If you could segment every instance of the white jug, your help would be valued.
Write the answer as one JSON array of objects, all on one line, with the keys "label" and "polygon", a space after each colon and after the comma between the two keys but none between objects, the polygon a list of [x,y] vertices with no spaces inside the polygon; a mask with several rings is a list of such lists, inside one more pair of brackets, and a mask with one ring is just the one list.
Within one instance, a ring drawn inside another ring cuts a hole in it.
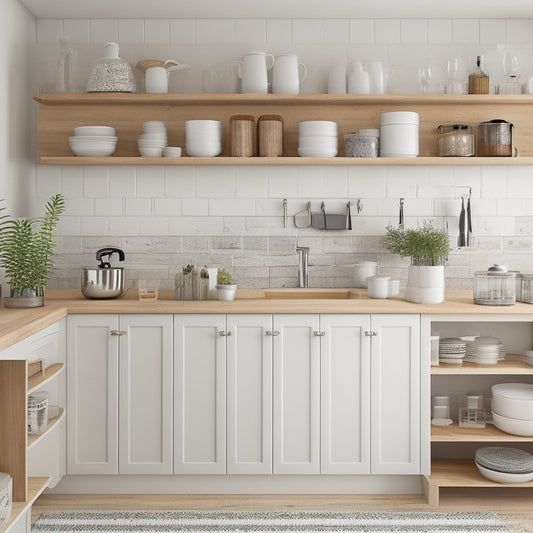
[{"label": "white jug", "polygon": [[[276,57],[273,68],[272,81],[272,92],[282,94],[299,94],[299,85],[305,80],[307,72],[307,68],[305,64],[299,63],[296,55],[287,54],[285,55],[281,55]],[[300,66],[302,69],[302,73],[301,77],[299,72]]]},{"label": "white jug", "polygon": [[[262,52],[255,52],[244,55],[242,62],[236,62],[238,75],[242,80],[242,93],[268,94],[268,88],[267,71],[271,69],[274,63],[274,55]],[[267,57],[271,60],[267,66]]]},{"label": "white jug", "polygon": [[173,60],[166,60],[163,66],[156,66],[147,68],[145,75],[145,87],[146,93],[168,93],[168,83],[171,72],[178,71],[190,66],[186,64],[180,64]]}]

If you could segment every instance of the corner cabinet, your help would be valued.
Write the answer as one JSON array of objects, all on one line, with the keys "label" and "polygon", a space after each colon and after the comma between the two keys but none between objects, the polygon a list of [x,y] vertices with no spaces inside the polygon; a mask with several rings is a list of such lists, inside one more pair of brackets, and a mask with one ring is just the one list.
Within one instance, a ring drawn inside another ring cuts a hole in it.
[{"label": "corner cabinet", "polygon": [[[276,94],[164,94],[85,93],[81,94],[38,94],[33,97],[38,102],[37,123],[38,162],[42,164],[61,165],[316,165],[495,165],[533,164],[533,142],[530,133],[533,128],[533,95],[341,95],[319,94],[286,95]],[[278,114],[284,117],[284,156],[277,158],[247,157],[229,157],[229,141],[223,154],[217,157],[148,158],[139,156],[137,149],[137,137],[142,131],[142,122],[149,120],[160,120],[166,123],[170,145],[185,147],[185,121],[193,119],[214,119],[228,123],[232,114],[252,114],[256,119],[263,114]],[[331,158],[297,157],[298,122],[308,120],[332,120],[338,124],[338,139],[342,140],[344,134],[363,128],[379,127],[379,115],[384,111],[411,110],[420,114],[419,137],[420,141],[419,158],[364,158],[344,157],[344,144],[339,141],[339,157]],[[519,148],[520,157],[474,157],[470,158],[438,157],[437,125],[444,123],[461,123],[476,124],[497,117],[514,123],[513,144]],[[69,148],[69,138],[77,125],[110,125],[116,128],[118,142],[115,154],[109,157],[75,157]]]}]

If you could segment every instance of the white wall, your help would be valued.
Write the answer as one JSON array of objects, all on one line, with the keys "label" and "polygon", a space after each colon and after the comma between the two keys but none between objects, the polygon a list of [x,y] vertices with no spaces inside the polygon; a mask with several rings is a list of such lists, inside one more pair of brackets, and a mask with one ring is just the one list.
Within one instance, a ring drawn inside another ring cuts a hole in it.
[{"label": "white wall", "polygon": [[3,74],[0,78],[0,96],[2,103],[0,107],[0,198],[4,200],[10,214],[17,215],[28,214],[29,202],[34,194],[35,174],[33,138],[33,119],[34,107],[32,103],[32,89],[34,85],[34,51],[36,31],[36,22],[32,15],[15,0],[2,0],[2,15],[0,19],[0,70]]},{"label": "white wall", "polygon": [[[311,247],[311,284],[315,286],[351,286],[353,278],[351,264],[360,259],[378,259],[382,271],[405,279],[407,261],[383,253],[376,237],[382,235],[387,224],[397,220],[399,197],[405,197],[406,222],[413,225],[426,218],[441,223],[448,214],[453,241],[455,236],[460,195],[472,186],[476,250],[452,252],[447,270],[448,288],[470,288],[472,273],[499,261],[524,272],[533,272],[533,169],[527,166],[427,167],[62,167],[38,166],[35,198],[41,206],[50,195],[60,191],[66,196],[68,210],[60,225],[61,247],[57,256],[58,271],[50,287],[79,287],[79,266],[94,263],[94,250],[109,243],[125,249],[130,280],[150,272],[163,280],[163,286],[171,287],[173,275],[181,264],[190,263],[227,266],[241,287],[292,286],[296,284],[296,240]],[[446,59],[452,55],[460,58],[460,75],[465,79],[476,54],[484,53],[493,85],[502,80],[501,58],[507,49],[517,54],[523,80],[533,75],[533,20],[475,19],[238,19],[105,19],[38,20],[38,90],[48,90],[54,83],[58,36],[65,32],[72,37],[79,57],[77,81],[83,91],[91,62],[102,54],[102,44],[113,39],[121,44],[121,56],[133,64],[142,58],[173,58],[192,65],[192,69],[174,74],[171,91],[201,91],[203,70],[209,65],[226,66],[250,50],[293,51],[309,66],[309,76],[302,86],[302,92],[325,92],[328,67],[356,60],[382,60],[391,71],[390,93],[417,92],[417,66],[429,62],[433,70],[433,92],[441,92],[446,76]],[[341,210],[348,199],[362,198],[363,212],[354,218],[353,231],[324,232],[283,226],[283,198],[289,198],[289,215],[303,209],[308,199],[318,211],[321,199],[333,210]]]}]

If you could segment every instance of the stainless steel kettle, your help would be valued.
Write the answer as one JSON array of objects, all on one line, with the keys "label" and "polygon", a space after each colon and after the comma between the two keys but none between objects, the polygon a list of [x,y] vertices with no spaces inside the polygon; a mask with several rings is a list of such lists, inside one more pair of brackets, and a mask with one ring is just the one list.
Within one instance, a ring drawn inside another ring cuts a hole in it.
[{"label": "stainless steel kettle", "polygon": [[[116,298],[122,296],[125,292],[125,281],[124,268],[120,267],[112,267],[110,262],[112,254],[117,253],[119,257],[119,261],[125,261],[125,255],[123,251],[117,248],[104,248],[96,251],[96,259],[101,263],[96,267],[83,267],[81,277],[81,289],[82,293],[86,298],[93,299],[103,299]],[[103,260],[107,257],[107,261]]]}]

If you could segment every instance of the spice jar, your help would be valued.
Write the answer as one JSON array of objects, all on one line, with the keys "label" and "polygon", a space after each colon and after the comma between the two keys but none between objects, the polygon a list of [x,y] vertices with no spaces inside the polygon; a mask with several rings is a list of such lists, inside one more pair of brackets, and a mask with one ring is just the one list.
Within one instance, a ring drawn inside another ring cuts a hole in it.
[{"label": "spice jar", "polygon": [[345,134],[345,153],[346,157],[355,157],[374,158],[378,157],[379,149],[379,137],[372,135],[350,134]]},{"label": "spice jar", "polygon": [[454,124],[452,125],[439,125],[437,129],[439,133],[439,156],[444,157],[468,157],[474,155],[474,137],[472,127],[464,124]]},{"label": "spice jar", "polygon": [[279,115],[261,115],[258,120],[258,133],[259,155],[261,157],[278,157],[283,155],[283,118]]},{"label": "spice jar", "polygon": [[240,157],[250,157],[255,155],[255,145],[254,141],[255,125],[255,118],[251,115],[234,115],[230,117],[230,136],[231,156]]},{"label": "spice jar", "polygon": [[512,132],[513,124],[501,119],[496,119],[489,121],[480,123],[477,127],[477,147],[476,156],[512,156]]}]

